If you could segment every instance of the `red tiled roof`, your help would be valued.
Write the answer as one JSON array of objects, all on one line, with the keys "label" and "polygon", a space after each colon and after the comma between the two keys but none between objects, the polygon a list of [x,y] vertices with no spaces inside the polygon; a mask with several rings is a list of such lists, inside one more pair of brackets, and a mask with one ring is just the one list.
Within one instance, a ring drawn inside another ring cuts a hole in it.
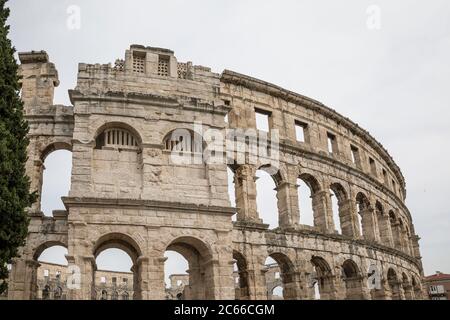
[{"label": "red tiled roof", "polygon": [[424,278],[428,281],[443,280],[450,280],[450,274],[446,274],[440,273],[439,274],[429,275],[431,276],[427,276]]}]

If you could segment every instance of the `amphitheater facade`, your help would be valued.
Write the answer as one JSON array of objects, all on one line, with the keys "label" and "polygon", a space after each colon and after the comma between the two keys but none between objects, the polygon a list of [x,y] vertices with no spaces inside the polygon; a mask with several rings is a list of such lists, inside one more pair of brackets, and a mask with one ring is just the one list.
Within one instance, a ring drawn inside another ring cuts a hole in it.
[{"label": "amphitheater facade", "polygon": [[[218,75],[206,67],[178,62],[172,50],[132,45],[123,58],[112,64],[79,64],[77,84],[69,93],[72,106],[53,105],[54,89],[59,83],[57,70],[44,51],[19,53],[23,100],[27,119],[30,125],[27,170],[33,189],[41,193],[45,157],[53,151],[63,149],[72,151],[72,170],[70,193],[63,200],[66,210],[54,211],[52,217],[43,216],[39,199],[29,210],[31,220],[26,245],[21,250],[21,256],[13,261],[9,282],[8,299],[35,299],[39,297],[37,277],[39,255],[47,248],[60,244],[68,249],[68,278],[72,281],[66,293],[68,299],[94,299],[98,293],[95,289],[96,257],[107,248],[119,248],[128,253],[133,262],[133,299],[165,299],[164,271],[165,250],[179,252],[189,263],[189,282],[183,291],[184,299],[269,299],[265,262],[268,256],[278,263],[284,299],[314,299],[316,287],[322,299],[425,299],[422,283],[423,273],[419,245],[410,213],[405,204],[406,191],[404,177],[388,152],[366,131],[350,120],[319,102],[263,81],[227,70]],[[266,156],[251,162],[252,151],[244,150],[244,161],[206,162],[202,157],[206,129],[224,132],[228,129],[257,129],[256,114],[266,117],[270,132],[279,132],[274,145],[272,135],[265,146]],[[278,227],[271,229],[260,217],[256,202],[256,170],[265,170],[270,173],[276,186]],[[310,188],[314,219],[314,226],[303,225],[300,211],[297,180],[302,179]],[[227,167],[234,172],[236,208],[232,207],[228,196]],[[201,162],[178,163],[171,158],[175,152],[191,159],[200,153]],[[337,197],[339,228],[333,220],[332,193]],[[239,275],[237,291],[233,271],[235,263]],[[304,137],[299,142],[296,133],[299,129]],[[201,123],[202,133],[195,129],[195,123]]]}]

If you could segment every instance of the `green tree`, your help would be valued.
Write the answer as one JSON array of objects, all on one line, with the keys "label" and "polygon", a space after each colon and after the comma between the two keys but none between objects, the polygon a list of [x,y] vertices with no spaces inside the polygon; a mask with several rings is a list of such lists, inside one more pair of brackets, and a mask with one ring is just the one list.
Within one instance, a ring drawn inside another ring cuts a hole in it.
[{"label": "green tree", "polygon": [[28,132],[28,125],[23,116],[23,105],[19,96],[20,87],[18,73],[18,66],[14,56],[15,50],[8,39],[9,27],[6,23],[9,16],[9,9],[5,7],[6,0],[0,0],[0,293],[6,290],[7,286],[5,280],[8,276],[7,264],[18,255],[18,248],[24,244],[26,239],[29,220],[26,210],[36,199],[35,194],[29,191],[30,183],[25,171],[25,165],[27,158],[26,148],[29,142],[26,136]]}]

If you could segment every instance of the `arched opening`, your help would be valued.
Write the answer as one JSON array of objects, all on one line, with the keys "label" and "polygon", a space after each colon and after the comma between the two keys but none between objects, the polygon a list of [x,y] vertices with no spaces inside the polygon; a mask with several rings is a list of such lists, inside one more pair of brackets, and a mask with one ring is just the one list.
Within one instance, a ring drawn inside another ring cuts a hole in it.
[{"label": "arched opening", "polygon": [[347,193],[342,185],[338,183],[333,183],[330,185],[331,205],[333,213],[333,219],[335,227],[339,234],[342,234],[348,236],[353,236],[353,230],[352,226],[353,222],[347,196]]},{"label": "arched opening", "polygon": [[346,292],[346,299],[351,300],[359,300],[364,299],[363,291],[362,286],[362,277],[356,264],[354,261],[349,259],[344,262],[342,266],[342,271],[343,279],[345,284]]},{"label": "arched opening", "polygon": [[366,238],[370,237],[369,236],[370,230],[374,229],[373,228],[370,217],[367,215],[370,215],[369,208],[370,210],[370,203],[368,199],[363,193],[359,192],[356,197],[357,212],[358,224],[359,222],[360,235],[365,237]]},{"label": "arched opening", "polygon": [[384,209],[382,205],[379,201],[376,201],[375,206],[375,213],[378,224],[379,235],[380,237],[381,242],[385,245],[389,245],[390,244],[390,240],[389,239],[391,236],[389,221],[389,219],[384,211]]},{"label": "arched opening", "polygon": [[33,275],[33,290],[32,297],[33,299],[54,300],[64,300],[68,298],[68,290],[66,285],[67,277],[67,261],[65,257],[68,252],[66,247],[58,243],[47,243],[40,246],[36,251],[34,255],[35,260],[37,260],[39,264],[34,277]]},{"label": "arched opening", "polygon": [[[228,190],[228,194],[230,201],[230,205],[235,208],[236,208],[236,196],[235,177],[235,173],[230,166],[227,166],[227,172]],[[237,216],[235,213],[232,217],[232,221],[236,221],[237,220]]]},{"label": "arched opening", "polygon": [[[280,299],[293,300],[298,299],[299,295],[296,285],[295,272],[294,266],[289,258],[285,255],[281,253],[271,253],[265,262],[265,274],[267,293],[267,298],[270,300],[274,299],[278,300]],[[274,289],[281,286],[281,295],[279,289],[275,290],[276,296],[272,296],[274,293]]]},{"label": "arched opening", "polygon": [[283,293],[283,287],[281,286],[275,286],[277,287],[273,288],[271,295],[271,300],[284,300]]},{"label": "arched opening", "polygon": [[307,183],[298,177],[297,182],[298,189],[298,194],[300,218],[300,224],[314,226],[314,216],[312,200],[313,195],[313,191]]},{"label": "arched opening", "polygon": [[258,214],[260,219],[262,219],[263,223],[268,224],[270,229],[277,228],[279,225],[279,220],[278,207],[276,185],[274,178],[262,168],[256,171],[256,201]]},{"label": "arched opening", "polygon": [[95,137],[95,143],[96,141],[95,149],[105,149],[128,150],[139,150],[142,143],[142,140],[138,132],[131,126],[127,124],[120,122],[110,122],[100,127],[97,131]]},{"label": "arched opening", "polygon": [[399,228],[399,224],[396,216],[394,212],[395,211],[390,210],[389,213],[389,220],[391,228],[393,240],[394,248],[396,248],[400,251],[402,246],[401,243]]},{"label": "arched opening", "polygon": [[326,260],[320,257],[315,256],[311,258],[311,263],[313,267],[314,271],[312,275],[312,279],[313,283],[317,281],[318,290],[318,294],[320,299],[327,300],[334,298],[333,290],[334,292],[333,276],[329,265]]},{"label": "arched opening", "polygon": [[61,197],[68,196],[71,184],[72,158],[72,152],[65,150],[58,150],[54,151],[45,151],[42,178],[42,184],[40,198],[41,210],[45,216],[53,216],[53,210],[65,210],[64,204],[62,202]]},{"label": "arched opening", "polygon": [[123,250],[114,248],[113,248],[109,248],[99,253],[96,259],[97,270],[95,272],[95,280],[94,289],[96,294],[95,299],[101,299],[105,300],[105,291],[107,300],[119,300],[120,294],[126,293],[128,294],[133,294],[134,290],[133,286],[134,282],[134,277],[132,269],[134,264],[130,256]]},{"label": "arched opening", "polygon": [[316,178],[315,178],[309,174],[304,173],[299,175],[297,179],[298,189],[299,208],[300,214],[300,224],[308,225],[313,226],[318,226],[319,213],[318,212],[320,205],[320,199],[318,199],[317,195],[320,190],[320,186]]},{"label": "arched opening", "polygon": [[411,279],[412,279],[411,281],[413,289],[414,295],[414,299],[419,300],[417,299],[422,299],[422,289],[420,283],[421,282],[418,282],[415,276],[412,276]]},{"label": "arched opening", "polygon": [[175,239],[166,249],[166,251],[172,251],[178,253],[187,261],[188,267],[187,273],[188,275],[188,280],[183,290],[182,297],[185,300],[201,300],[205,299],[210,300],[215,299],[215,293],[213,265],[210,263],[212,258],[211,252],[207,245],[200,240],[195,238],[186,236]]},{"label": "arched opening", "polygon": [[164,137],[163,141],[164,149],[167,151],[174,151],[182,153],[203,153],[204,148],[205,144],[201,135],[196,132],[192,130],[183,128],[179,128],[171,131]]},{"label": "arched opening", "polygon": [[404,273],[402,273],[402,283],[401,283],[405,299],[408,300],[412,300],[414,299],[413,292],[413,288],[411,283],[409,280],[408,276]]},{"label": "arched opening", "polygon": [[233,251],[234,267],[235,291],[235,300],[250,300],[249,276],[247,268],[247,262],[244,256],[240,253],[236,251]]},{"label": "arched opening", "polygon": [[388,284],[391,292],[391,296],[392,300],[400,300],[401,298],[400,294],[399,281],[396,273],[394,269],[390,268],[389,269],[387,275]]},{"label": "arched opening", "polygon": [[331,206],[332,210],[334,226],[335,226],[335,230],[340,234],[342,234],[341,224],[339,216],[339,210],[338,199],[336,193],[332,190],[334,189],[330,189]]},{"label": "arched opening", "polygon": [[165,296],[166,300],[184,300],[184,294],[185,286],[189,284],[189,276],[188,272],[189,266],[188,262],[182,255],[175,251],[168,250],[163,254],[166,259],[164,263],[165,287]]},{"label": "arched opening", "polygon": [[141,299],[141,268],[138,259],[142,254],[136,242],[130,237],[124,234],[114,233],[102,236],[96,243],[93,253],[95,260],[93,279],[93,285],[90,297],[94,300],[118,300],[125,293],[133,299]]}]

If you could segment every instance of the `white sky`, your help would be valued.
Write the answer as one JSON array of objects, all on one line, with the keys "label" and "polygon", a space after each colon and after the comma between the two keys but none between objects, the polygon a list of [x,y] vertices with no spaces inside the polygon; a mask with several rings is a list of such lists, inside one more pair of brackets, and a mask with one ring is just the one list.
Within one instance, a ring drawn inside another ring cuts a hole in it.
[{"label": "white sky", "polygon": [[[12,40],[18,51],[46,50],[59,71],[61,86],[56,90],[55,103],[69,104],[67,90],[75,86],[78,62],[107,63],[124,56],[124,52],[132,43],[171,48],[180,61],[189,61],[210,67],[218,73],[227,68],[265,80],[321,101],[358,123],[380,141],[389,150],[405,176],[407,185],[407,204],[413,216],[416,232],[422,237],[421,248],[426,275],[438,270],[450,273],[449,236],[450,225],[448,200],[450,171],[448,163],[450,140],[449,112],[450,90],[450,2],[446,0],[422,1],[418,0],[276,1],[196,1],[171,0],[167,1],[67,1],[43,0],[37,1],[15,0],[8,3],[12,10],[10,19]],[[67,8],[75,2],[81,10],[81,28],[73,31],[67,28]],[[375,31],[366,27],[368,5],[378,5],[381,11],[381,28]]]}]

